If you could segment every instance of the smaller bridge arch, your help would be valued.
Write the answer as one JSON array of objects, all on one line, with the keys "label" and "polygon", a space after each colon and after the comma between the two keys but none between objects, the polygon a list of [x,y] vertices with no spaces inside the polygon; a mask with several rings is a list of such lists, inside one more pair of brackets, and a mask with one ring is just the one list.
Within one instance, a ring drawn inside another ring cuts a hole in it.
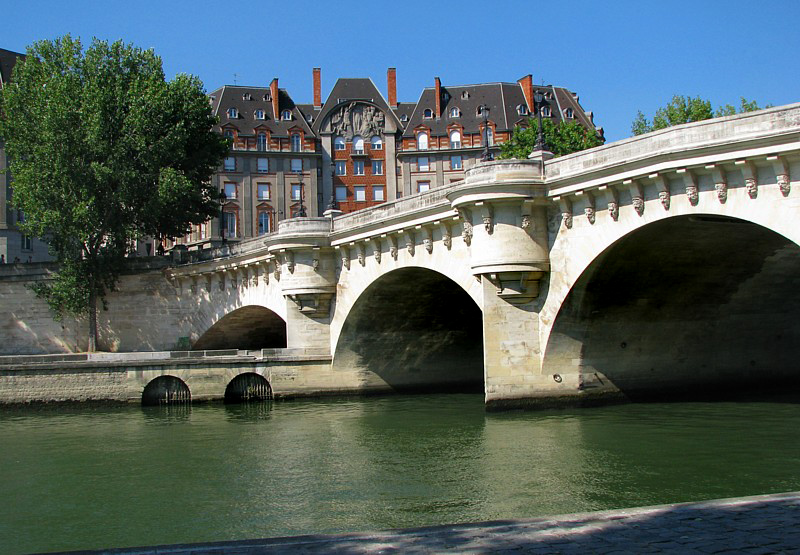
[{"label": "smaller bridge arch", "polygon": [[155,378],[148,383],[143,390],[141,402],[143,406],[155,406],[170,405],[191,404],[191,393],[186,383],[179,378],[171,375],[163,375]]},{"label": "smaller bridge arch", "polygon": [[244,350],[256,350],[266,348],[285,348],[287,344],[286,322],[276,313],[268,308],[257,305],[248,305],[236,309],[222,317],[203,333],[193,346],[193,350],[237,349]]},{"label": "smaller bridge arch", "polygon": [[225,391],[224,398],[225,403],[244,403],[271,400],[273,396],[271,385],[265,377],[255,372],[247,372],[238,375],[231,380],[227,386]]}]

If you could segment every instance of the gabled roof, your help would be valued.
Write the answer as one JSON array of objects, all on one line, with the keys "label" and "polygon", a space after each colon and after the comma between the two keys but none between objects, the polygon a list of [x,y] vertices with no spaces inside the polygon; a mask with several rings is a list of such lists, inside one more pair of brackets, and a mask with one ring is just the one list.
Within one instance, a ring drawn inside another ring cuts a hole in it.
[{"label": "gabled roof", "polygon": [[[270,94],[270,89],[266,87],[233,86],[227,85],[210,93],[213,113],[219,117],[220,121],[217,130],[229,123],[234,125],[242,135],[254,135],[256,127],[265,126],[273,137],[288,137],[290,128],[299,127],[306,135],[314,135],[304,116],[295,104],[285,89],[279,89],[278,102],[278,114],[274,114],[271,100],[264,100],[265,95]],[[280,112],[290,109],[292,113],[292,120],[284,121],[280,119]],[[229,108],[237,108],[238,118],[229,118],[228,113]],[[258,109],[264,110],[265,120],[256,119],[255,114]]]},{"label": "gabled roof", "polygon": [[13,69],[18,59],[25,59],[25,54],[15,52],[10,50],[0,49],[0,86],[10,82]]},{"label": "gabled roof", "polygon": [[402,129],[401,123],[373,82],[370,78],[339,78],[335,84],[326,101],[317,115],[312,126],[314,132],[318,134],[322,123],[330,112],[339,105],[350,101],[361,100],[371,102],[380,108],[388,117],[393,117],[397,129]]}]

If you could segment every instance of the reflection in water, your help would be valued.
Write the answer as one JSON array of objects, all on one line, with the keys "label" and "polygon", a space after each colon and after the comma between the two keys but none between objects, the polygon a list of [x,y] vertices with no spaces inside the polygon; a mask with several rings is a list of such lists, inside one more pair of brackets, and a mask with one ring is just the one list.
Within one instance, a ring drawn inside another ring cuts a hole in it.
[{"label": "reflection in water", "polygon": [[482,395],[421,395],[313,401],[273,401],[240,405],[198,405],[193,407],[31,408],[0,410],[0,490],[8,502],[0,504],[0,553],[10,553],[236,539],[306,533],[391,528],[542,515],[800,489],[800,404],[770,402],[625,405],[577,411],[485,413]]}]

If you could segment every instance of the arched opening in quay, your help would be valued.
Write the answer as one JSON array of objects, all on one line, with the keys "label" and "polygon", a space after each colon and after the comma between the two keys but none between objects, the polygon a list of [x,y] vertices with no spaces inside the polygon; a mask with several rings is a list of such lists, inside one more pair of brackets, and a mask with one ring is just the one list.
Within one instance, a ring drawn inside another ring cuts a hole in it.
[{"label": "arched opening in quay", "polygon": [[191,403],[191,393],[185,382],[174,376],[164,375],[156,378],[149,382],[143,390],[141,403],[144,406],[187,405]]},{"label": "arched opening in quay", "polygon": [[287,342],[286,322],[273,311],[263,306],[251,305],[239,308],[225,315],[206,331],[193,345],[193,350],[212,350],[227,349],[256,350],[266,348],[286,348]]},{"label": "arched opening in quay", "polygon": [[587,389],[594,384],[610,382],[630,399],[723,397],[743,391],[785,389],[799,383],[800,327],[796,322],[800,309],[800,288],[796,287],[800,269],[800,248],[787,238],[761,226],[739,219],[710,215],[674,217],[647,225],[618,240],[593,261],[573,286],[559,312],[548,342],[544,362],[545,374],[580,371]]},{"label": "arched opening in quay", "polygon": [[431,391],[455,392],[460,391],[483,392],[483,367],[482,316],[480,308],[463,288],[443,274],[424,268],[412,267],[395,270],[380,277],[365,290],[350,310],[339,337],[333,361],[334,370],[356,370],[363,373],[364,387],[368,390],[388,390],[408,392]]},{"label": "arched opening in quay", "polygon": [[267,379],[257,373],[249,372],[236,376],[227,386],[225,391],[224,400],[225,404],[260,402],[273,399],[272,389]]}]

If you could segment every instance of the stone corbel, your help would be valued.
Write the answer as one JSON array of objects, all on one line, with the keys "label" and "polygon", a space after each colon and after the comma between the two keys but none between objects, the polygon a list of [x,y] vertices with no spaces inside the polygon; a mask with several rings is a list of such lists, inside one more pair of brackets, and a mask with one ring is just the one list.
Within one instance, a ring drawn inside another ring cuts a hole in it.
[{"label": "stone corbel", "polygon": [[535,230],[533,214],[534,204],[533,198],[522,202],[520,213],[520,227],[529,234]]},{"label": "stone corbel", "polygon": [[776,181],[779,187],[780,192],[784,197],[788,196],[791,190],[789,165],[786,161],[786,159],[777,155],[772,156],[768,156],[767,160],[771,162],[776,176]]},{"label": "stone corbel", "polygon": [[577,192],[576,196],[585,196],[586,200],[584,209],[584,213],[591,226],[595,223],[596,216],[595,205],[595,197],[591,191],[582,191],[578,193]]},{"label": "stone corbel", "polygon": [[397,237],[394,235],[383,234],[380,238],[387,238],[389,245],[389,253],[393,260],[397,261],[398,257],[398,248]]},{"label": "stone corbel", "polygon": [[318,272],[320,268],[321,264],[321,249],[318,247],[314,247],[312,250],[312,269],[314,272]]},{"label": "stone corbel", "polygon": [[265,285],[269,285],[269,274],[270,276],[269,267],[269,259],[267,259],[260,263],[261,267],[262,265],[263,270],[261,271]]},{"label": "stone corbel", "polygon": [[274,270],[273,275],[276,280],[280,280],[281,273],[281,269],[283,262],[283,257],[277,253],[274,257]]},{"label": "stone corbel", "polygon": [[627,186],[631,196],[633,208],[639,216],[643,215],[645,208],[645,203],[643,189],[640,183],[635,180],[623,180],[623,185]]},{"label": "stone corbel", "polygon": [[415,239],[413,231],[407,230],[401,230],[399,233],[403,235],[407,252],[413,257],[415,253]]},{"label": "stone corbel", "polygon": [[474,205],[480,210],[482,222],[486,231],[490,236],[493,232],[494,226],[493,207],[487,202],[478,202]]},{"label": "stone corbel", "polygon": [[470,211],[464,208],[459,208],[458,210],[459,216],[462,222],[462,237],[466,245],[470,247],[473,234],[471,219],[471,215]]},{"label": "stone corbel", "polygon": [[687,198],[691,206],[697,206],[699,199],[699,192],[696,177],[692,171],[686,168],[677,169],[677,173],[682,176]]},{"label": "stone corbel", "polygon": [[450,250],[452,245],[452,236],[450,227],[447,223],[439,221],[435,221],[433,225],[435,226],[439,226],[442,236],[442,241],[447,250]]},{"label": "stone corbel", "polygon": [[746,190],[750,198],[753,199],[757,198],[758,192],[758,173],[756,168],[752,161],[746,160],[737,160],[735,163],[736,166],[740,166],[744,180]]},{"label": "stone corbel", "polygon": [[425,226],[419,225],[414,228],[422,233],[423,240],[422,238],[424,249],[430,254],[432,253],[433,249],[433,239],[432,228],[427,225]]},{"label": "stone corbel", "polygon": [[619,203],[618,192],[613,186],[607,185],[603,185],[598,188],[598,192],[604,193],[609,215],[613,221],[618,221],[619,213]]},{"label": "stone corbel", "polygon": [[567,229],[571,229],[573,223],[572,208],[572,204],[571,200],[567,197],[554,197],[554,199],[558,204],[561,212],[562,218],[564,225]]},{"label": "stone corbel", "polygon": [[259,264],[253,264],[250,268],[250,281],[252,287],[258,286],[259,282]]},{"label": "stone corbel", "polygon": [[671,202],[671,196],[670,192],[669,181],[667,177],[658,173],[649,174],[649,178],[655,183],[661,205],[667,211],[669,211]]},{"label": "stone corbel", "polygon": [[370,239],[370,243],[372,247],[373,255],[376,261],[376,262],[380,264],[382,256],[382,243],[380,237],[374,237]]},{"label": "stone corbel", "polygon": [[360,242],[356,243],[351,241],[350,245],[354,247],[356,251],[357,259],[359,263],[362,267],[365,266],[365,258],[366,256],[364,243]]},{"label": "stone corbel", "polygon": [[349,270],[350,268],[350,263],[349,250],[346,245],[341,245],[336,247],[339,252],[342,264],[342,268]]},{"label": "stone corbel", "polygon": [[726,173],[722,167],[716,164],[710,164],[705,166],[705,169],[710,170],[712,174],[712,178],[714,185],[715,192],[720,203],[723,204],[727,201],[728,191],[728,186]]},{"label": "stone corbel", "polygon": [[290,300],[295,303],[301,313],[311,317],[323,317],[329,315],[331,301],[333,297],[333,293],[303,293],[301,294],[286,295]]},{"label": "stone corbel", "polygon": [[290,274],[294,273],[295,267],[295,259],[293,251],[289,250],[284,250],[284,257],[287,269]]}]

